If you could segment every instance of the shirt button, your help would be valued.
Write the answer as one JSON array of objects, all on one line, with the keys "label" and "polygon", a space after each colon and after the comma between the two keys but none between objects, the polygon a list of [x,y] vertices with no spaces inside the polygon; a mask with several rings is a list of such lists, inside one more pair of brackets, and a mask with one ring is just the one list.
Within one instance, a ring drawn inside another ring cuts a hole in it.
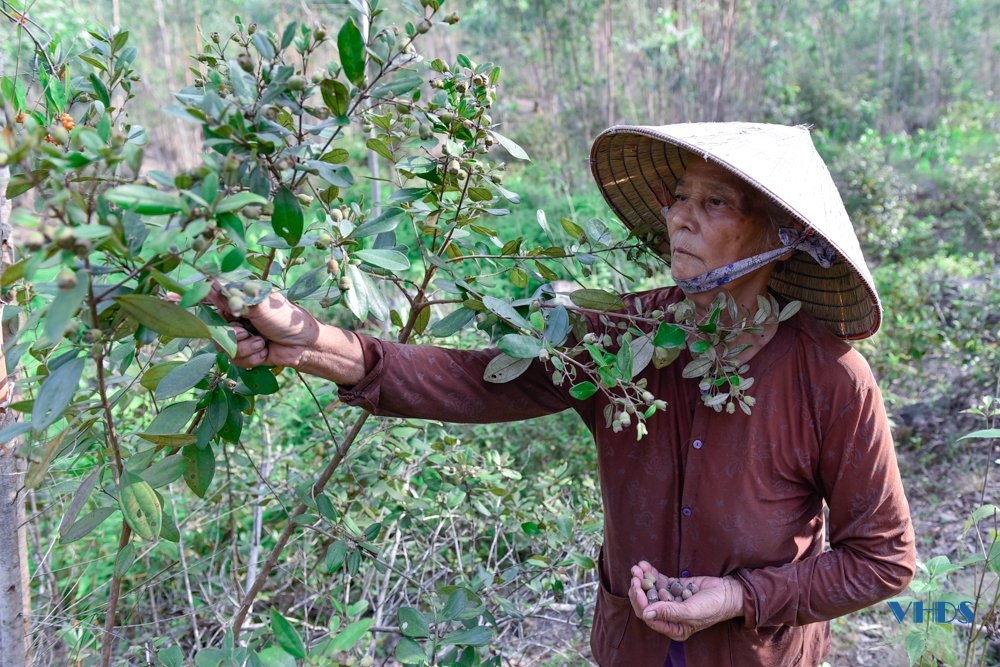
[{"label": "shirt button", "polygon": [[690,571],[687,569],[685,569],[680,572],[680,576],[684,578],[686,578],[690,576]]},{"label": "shirt button", "polygon": [[693,441],[693,447],[696,449],[701,449],[703,445],[702,441],[699,439],[697,439]]},{"label": "shirt button", "polygon": [[683,516],[688,517],[692,516],[693,512],[692,508],[690,507],[684,506],[686,507],[682,508],[682,512]]}]

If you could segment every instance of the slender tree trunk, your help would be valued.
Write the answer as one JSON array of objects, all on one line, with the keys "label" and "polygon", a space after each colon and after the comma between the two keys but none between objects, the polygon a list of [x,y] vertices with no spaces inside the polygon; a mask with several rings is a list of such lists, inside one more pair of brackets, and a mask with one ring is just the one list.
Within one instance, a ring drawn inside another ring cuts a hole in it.
[{"label": "slender tree trunk", "polygon": [[[0,663],[5,667],[22,667],[28,664],[30,648],[30,597],[27,549],[24,485],[26,461],[19,450],[20,437],[0,445]],[[11,204],[6,198],[6,190],[10,175],[9,168],[5,166],[0,169],[0,267],[0,276],[12,262],[13,250],[12,229],[9,223]],[[0,367],[0,430],[16,422],[16,415],[8,407],[14,395],[13,372],[8,376],[5,355]],[[3,340],[11,340],[16,332],[16,324],[14,318],[3,321],[3,306],[0,300],[0,347],[6,352]]]},{"label": "slender tree trunk", "polygon": [[611,0],[605,0],[605,42],[608,61],[607,66],[607,112],[606,125],[610,126],[615,124],[614,110],[614,95],[615,79],[614,72],[613,21],[613,5]]},{"label": "slender tree trunk", "polygon": [[716,80],[716,85],[713,96],[713,120],[718,121],[723,120],[724,111],[722,102],[725,80],[725,76],[729,58],[732,48],[733,37],[737,6],[737,0],[729,0],[722,26],[722,51],[718,74]]}]

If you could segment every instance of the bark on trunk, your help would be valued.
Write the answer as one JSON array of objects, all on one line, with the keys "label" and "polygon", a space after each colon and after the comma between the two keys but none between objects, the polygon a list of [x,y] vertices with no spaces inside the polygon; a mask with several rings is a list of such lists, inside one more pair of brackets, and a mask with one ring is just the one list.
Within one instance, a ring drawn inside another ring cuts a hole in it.
[{"label": "bark on trunk", "polygon": [[[26,461],[19,450],[20,437],[0,445],[0,667],[23,667],[29,663],[30,635],[30,607],[24,484]],[[6,197],[6,189],[10,174],[8,167],[1,167],[0,173],[0,276],[11,262],[13,248],[9,221],[11,206]],[[5,355],[0,366],[0,430],[15,422],[16,416],[9,408],[13,392],[13,377],[8,377]],[[11,340],[16,327],[15,319],[2,320],[4,302],[0,299],[0,347],[6,352],[3,340]]]}]

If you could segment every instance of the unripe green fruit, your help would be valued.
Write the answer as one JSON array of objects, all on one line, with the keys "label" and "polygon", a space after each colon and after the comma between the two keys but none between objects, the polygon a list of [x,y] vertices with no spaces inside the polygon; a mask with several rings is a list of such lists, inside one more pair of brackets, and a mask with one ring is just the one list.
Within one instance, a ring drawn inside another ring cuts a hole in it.
[{"label": "unripe green fruit", "polygon": [[450,159],[447,165],[447,172],[453,174],[458,174],[461,170],[461,166],[457,159]]},{"label": "unripe green fruit", "polygon": [[27,250],[34,251],[40,250],[44,245],[46,241],[45,237],[40,231],[33,230],[26,233],[22,242],[22,244]]},{"label": "unripe green fruit", "polygon": [[339,208],[335,208],[330,211],[330,216],[333,221],[337,223],[341,222],[344,218],[343,212]]},{"label": "unripe green fruit", "polygon": [[319,303],[322,308],[328,308],[333,305],[333,301],[328,297],[323,297]]},{"label": "unripe green fruit", "polygon": [[327,270],[330,275],[337,275],[340,271],[340,267],[339,262],[335,259],[330,259],[327,263]]},{"label": "unripe green fruit", "polygon": [[304,206],[308,206],[314,201],[314,197],[305,193],[300,193],[296,195],[299,202]]},{"label": "unripe green fruit", "polygon": [[238,317],[242,315],[245,307],[245,301],[243,297],[237,294],[233,294],[228,299],[227,304],[230,311],[233,315]]},{"label": "unripe green fruit", "polygon": [[68,268],[63,267],[60,271],[57,277],[57,284],[60,290],[70,290],[77,286],[78,282],[76,274]]},{"label": "unripe green fruit", "polygon": [[344,276],[339,280],[338,284],[338,288],[342,291],[349,291],[352,287],[352,282],[349,277]]},{"label": "unripe green fruit", "polygon": [[296,91],[300,91],[304,89],[305,85],[305,81],[304,77],[296,75],[289,78],[286,84],[288,90]]},{"label": "unripe green fruit", "polygon": [[203,237],[199,236],[192,241],[192,249],[196,252],[202,252],[207,249],[209,245],[209,241]]},{"label": "unripe green fruit", "polygon": [[431,29],[432,25],[430,21],[426,18],[422,18],[416,25],[416,32],[419,34],[425,34]]},{"label": "unripe green fruit", "polygon": [[243,70],[248,73],[252,73],[254,71],[255,65],[254,59],[247,53],[243,53],[238,56],[237,60],[239,67]]},{"label": "unripe green fruit", "polygon": [[220,34],[217,32],[212,32],[210,36],[211,40],[216,44],[220,44]]},{"label": "unripe green fruit", "polygon": [[72,228],[68,227],[60,227],[55,233],[54,239],[56,243],[61,249],[70,250],[74,247],[76,240]]},{"label": "unripe green fruit", "polygon": [[419,127],[419,135],[422,140],[426,140],[433,137],[433,128],[429,125],[425,123],[421,123]]}]

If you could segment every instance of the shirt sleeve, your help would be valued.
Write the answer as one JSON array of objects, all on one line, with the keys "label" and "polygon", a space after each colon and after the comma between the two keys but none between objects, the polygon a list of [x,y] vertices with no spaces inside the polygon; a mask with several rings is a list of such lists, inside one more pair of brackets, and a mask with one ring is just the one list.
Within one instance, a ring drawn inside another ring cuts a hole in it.
[{"label": "shirt sleeve", "polygon": [[747,627],[797,625],[828,620],[874,604],[902,591],[912,579],[915,569],[915,543],[908,505],[903,490],[888,423],[880,393],[873,379],[871,385],[859,391],[857,398],[832,417],[820,442],[818,481],[829,508],[828,527],[830,549],[819,555],[781,566],[739,570],[736,575],[744,587],[744,621]]},{"label": "shirt sleeve", "polygon": [[398,344],[358,334],[365,360],[366,376],[354,387],[340,387],[339,396],[345,403],[363,408],[379,416],[417,418],[459,423],[490,423],[528,419],[562,411],[579,402],[570,398],[564,389],[552,383],[550,373],[541,362],[535,360],[523,374],[506,383],[490,383],[482,379],[486,366],[500,352],[496,349],[482,350],[460,350],[424,345]]}]

